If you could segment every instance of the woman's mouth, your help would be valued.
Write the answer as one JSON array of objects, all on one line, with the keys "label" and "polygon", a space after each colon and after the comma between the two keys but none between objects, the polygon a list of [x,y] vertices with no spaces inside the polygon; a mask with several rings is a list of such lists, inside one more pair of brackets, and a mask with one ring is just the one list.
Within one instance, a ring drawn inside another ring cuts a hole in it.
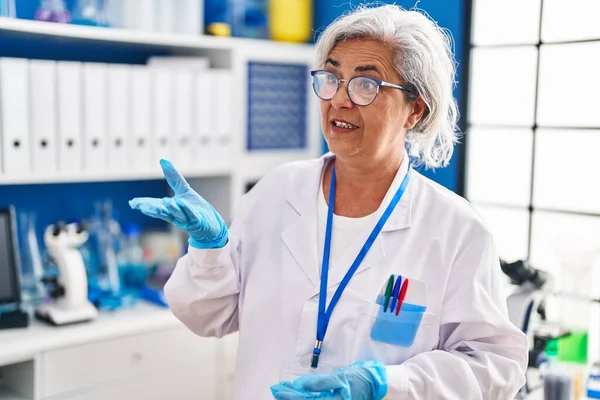
[{"label": "woman's mouth", "polygon": [[344,121],[337,120],[333,120],[331,123],[332,129],[333,132],[339,134],[344,134],[349,133],[357,129],[358,129],[358,127],[354,125]]}]

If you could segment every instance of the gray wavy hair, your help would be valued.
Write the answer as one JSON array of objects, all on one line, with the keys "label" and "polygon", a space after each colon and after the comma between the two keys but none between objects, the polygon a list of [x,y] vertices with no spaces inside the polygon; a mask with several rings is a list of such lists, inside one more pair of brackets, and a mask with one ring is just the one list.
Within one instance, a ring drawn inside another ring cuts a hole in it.
[{"label": "gray wavy hair", "polygon": [[413,84],[428,108],[422,118],[408,134],[407,138],[409,154],[417,165],[424,164],[426,168],[434,168],[447,165],[452,157],[454,146],[460,136],[456,125],[459,114],[457,105],[453,95],[456,71],[450,34],[421,12],[404,9],[395,5],[362,5],[339,17],[323,31],[316,44],[316,60],[317,68],[324,68],[328,55],[337,44],[347,39],[356,38],[378,40],[390,46],[395,54],[395,70],[408,83]]}]

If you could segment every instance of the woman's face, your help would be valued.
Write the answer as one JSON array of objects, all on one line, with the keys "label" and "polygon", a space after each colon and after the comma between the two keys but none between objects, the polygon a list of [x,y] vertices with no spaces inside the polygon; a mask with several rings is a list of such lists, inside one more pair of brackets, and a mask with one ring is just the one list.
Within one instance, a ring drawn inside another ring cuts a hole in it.
[{"label": "woman's face", "polygon": [[[355,106],[348,97],[347,82],[341,82],[339,90],[331,100],[320,100],[323,133],[330,150],[340,158],[356,157],[363,160],[385,160],[402,151],[406,133],[418,122],[424,110],[419,110],[422,101],[412,102],[406,99],[402,90],[381,86],[376,98],[369,106]],[[395,71],[393,64],[393,53],[388,47],[379,41],[371,40],[350,39],[337,44],[330,53],[324,68],[336,75],[340,79],[348,80],[356,76],[367,76],[395,84],[404,83]],[[338,123],[347,124],[340,127]]]}]

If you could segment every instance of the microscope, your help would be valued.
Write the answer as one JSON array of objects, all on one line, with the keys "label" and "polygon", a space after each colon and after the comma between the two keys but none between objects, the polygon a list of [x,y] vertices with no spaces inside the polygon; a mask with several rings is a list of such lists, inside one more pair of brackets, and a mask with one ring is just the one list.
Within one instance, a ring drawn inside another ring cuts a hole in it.
[{"label": "microscope", "polygon": [[544,352],[549,341],[567,336],[570,332],[555,324],[548,323],[546,317],[546,299],[554,289],[553,280],[550,274],[532,267],[528,261],[520,260],[510,263],[501,260],[500,264],[503,272],[509,277],[512,284],[518,286],[515,290],[507,299],[509,319],[527,335],[531,346],[529,350],[529,367],[538,368],[539,358]]},{"label": "microscope", "polygon": [[88,283],[86,270],[81,253],[78,248],[88,240],[88,233],[83,225],[77,223],[65,224],[60,222],[46,228],[44,235],[44,241],[50,257],[58,267],[58,277],[43,278],[44,283],[52,287],[49,293],[52,300],[37,307],[35,311],[36,317],[53,325],[65,325],[94,320],[98,315],[98,311],[88,299]]}]

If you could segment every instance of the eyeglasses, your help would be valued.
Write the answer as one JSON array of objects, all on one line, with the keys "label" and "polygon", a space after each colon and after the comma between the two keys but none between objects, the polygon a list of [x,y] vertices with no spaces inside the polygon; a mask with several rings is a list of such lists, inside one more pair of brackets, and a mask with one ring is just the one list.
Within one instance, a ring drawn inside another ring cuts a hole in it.
[{"label": "eyeglasses", "polygon": [[381,86],[394,88],[402,90],[407,93],[409,99],[414,100],[419,96],[416,89],[412,84],[398,85],[383,81],[371,77],[361,76],[357,76],[348,80],[340,79],[333,73],[325,70],[310,71],[313,78],[313,88],[316,95],[323,100],[331,100],[339,90],[341,82],[347,82],[348,93],[350,99],[355,105],[362,106],[370,105],[376,98]]}]

